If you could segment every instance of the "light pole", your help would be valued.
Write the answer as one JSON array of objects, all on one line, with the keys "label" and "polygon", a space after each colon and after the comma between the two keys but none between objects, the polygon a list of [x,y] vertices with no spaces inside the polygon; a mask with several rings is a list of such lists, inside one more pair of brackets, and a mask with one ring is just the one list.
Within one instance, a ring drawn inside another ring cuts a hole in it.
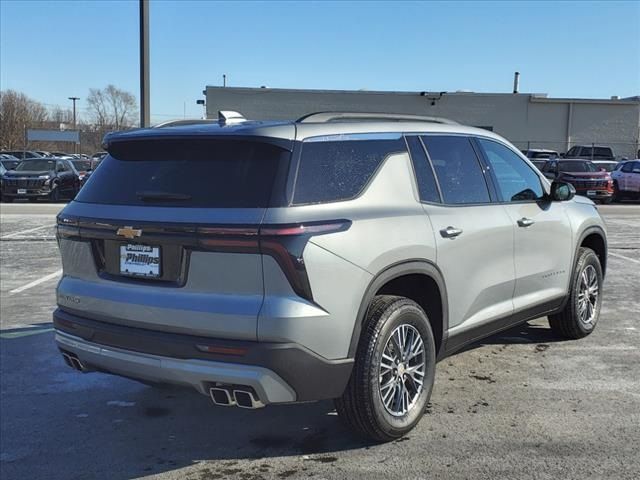
[{"label": "light pole", "polygon": [[139,9],[140,59],[140,127],[150,127],[150,92],[149,69],[149,0],[139,0]]},{"label": "light pole", "polygon": [[[68,97],[69,100],[72,100],[73,104],[73,129],[75,130],[77,129],[76,114],[76,101],[79,100],[79,97]],[[75,142],[74,144],[74,152],[75,154],[77,149],[77,145]]]}]

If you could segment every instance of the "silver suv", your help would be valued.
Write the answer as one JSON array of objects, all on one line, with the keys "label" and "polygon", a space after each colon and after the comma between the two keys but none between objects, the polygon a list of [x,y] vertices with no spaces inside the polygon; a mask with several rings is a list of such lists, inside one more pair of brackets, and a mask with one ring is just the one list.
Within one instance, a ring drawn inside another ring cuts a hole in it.
[{"label": "silver suv", "polygon": [[185,122],[106,136],[107,156],[78,195],[59,215],[57,228],[64,273],[57,290],[58,308],[53,315],[58,345],[67,364],[80,371],[102,371],[147,382],[191,385],[219,405],[256,408],[271,404],[334,399],[339,414],[355,431],[383,442],[403,436],[419,422],[432,391],[436,362],[473,341],[546,314],[555,333],[567,338],[582,338],[593,331],[599,316],[607,254],[605,227],[592,201],[578,196],[568,183],[549,182],[519,151],[496,134],[441,119],[400,115],[329,113],[312,114],[294,122],[253,122],[227,111],[216,122]]}]

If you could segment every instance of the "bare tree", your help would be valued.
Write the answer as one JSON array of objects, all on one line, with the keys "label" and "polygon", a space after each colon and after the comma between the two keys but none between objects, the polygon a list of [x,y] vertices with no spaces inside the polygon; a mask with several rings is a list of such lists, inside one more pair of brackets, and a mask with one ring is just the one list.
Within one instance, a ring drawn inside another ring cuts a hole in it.
[{"label": "bare tree", "polygon": [[134,95],[118,88],[112,85],[109,85],[103,89],[90,89],[87,104],[93,121],[98,128],[103,131],[112,130],[120,130],[133,127],[136,123],[138,113],[136,99]]},{"label": "bare tree", "polygon": [[34,126],[40,125],[47,120],[48,115],[45,107],[40,103],[31,99],[22,93],[12,90],[0,91],[0,147],[8,149],[13,149],[22,148],[25,144],[25,129]]}]

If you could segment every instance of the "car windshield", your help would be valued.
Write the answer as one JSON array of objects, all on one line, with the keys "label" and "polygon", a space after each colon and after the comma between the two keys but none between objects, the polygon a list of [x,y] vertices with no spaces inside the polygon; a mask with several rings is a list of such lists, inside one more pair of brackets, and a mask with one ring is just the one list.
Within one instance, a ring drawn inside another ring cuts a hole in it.
[{"label": "car windshield", "polygon": [[534,158],[539,159],[537,158],[544,159],[558,156],[557,152],[533,152],[530,154],[530,158]]},{"label": "car windshield", "polygon": [[594,172],[598,171],[597,167],[591,162],[585,161],[560,161],[558,167],[558,171],[567,172]]},{"label": "car windshield", "polygon": [[55,170],[55,160],[37,159],[39,160],[25,160],[21,162],[16,166],[15,171],[48,171]]},{"label": "car windshield", "polygon": [[600,169],[603,169],[607,171],[608,172],[610,172],[614,170],[617,164],[615,163],[599,163],[595,165]]},{"label": "car windshield", "polygon": [[16,167],[20,162],[16,160],[2,160],[0,163],[8,170],[12,170],[16,168]]},{"label": "car windshield", "polygon": [[91,169],[91,161],[87,160],[73,160],[72,162],[77,171],[86,171]]}]

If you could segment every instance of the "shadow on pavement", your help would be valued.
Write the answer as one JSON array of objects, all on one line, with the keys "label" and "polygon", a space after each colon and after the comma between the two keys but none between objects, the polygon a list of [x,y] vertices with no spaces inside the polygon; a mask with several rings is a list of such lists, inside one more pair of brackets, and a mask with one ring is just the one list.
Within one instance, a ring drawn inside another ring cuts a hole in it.
[{"label": "shadow on pavement", "polygon": [[254,459],[255,471],[241,470],[258,478],[263,474],[278,475],[273,467],[260,459],[283,456],[309,456],[308,461],[330,463],[337,460],[331,453],[370,446],[366,442],[355,437],[340,424],[331,401],[284,406],[272,406],[254,411],[214,406],[210,400],[194,391],[176,387],[154,388],[129,380],[99,373],[81,374],[65,365],[55,346],[50,324],[40,324],[35,328],[4,329],[0,338],[1,433],[0,478],[91,478],[122,479],[167,472],[198,463],[200,476],[203,462],[211,461],[211,478],[236,477],[241,473],[234,465],[235,460]]}]

